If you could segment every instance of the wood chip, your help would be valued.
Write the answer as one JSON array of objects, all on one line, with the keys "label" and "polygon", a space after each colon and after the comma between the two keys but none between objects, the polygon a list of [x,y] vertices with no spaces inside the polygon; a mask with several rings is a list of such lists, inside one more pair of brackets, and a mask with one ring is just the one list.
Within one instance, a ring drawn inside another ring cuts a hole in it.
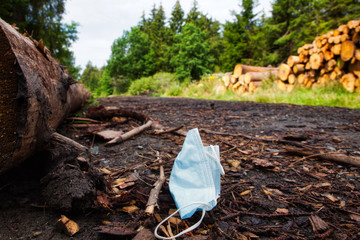
[{"label": "wood chip", "polygon": [[226,161],[230,164],[229,165],[235,168],[236,168],[242,163],[240,161],[236,160],[228,160]]},{"label": "wood chip", "polygon": [[275,167],[275,164],[271,162],[267,159],[262,159],[254,158],[256,159],[252,159],[252,162],[254,165],[266,168],[271,168]]},{"label": "wood chip", "polygon": [[360,222],[360,214],[350,214],[350,218],[353,220],[358,221],[356,222]]},{"label": "wood chip", "polygon": [[277,214],[289,214],[289,210],[287,209],[281,208],[277,208],[275,212]]},{"label": "wood chip", "polygon": [[240,195],[243,196],[248,194],[251,193],[251,190],[247,190],[242,192],[241,191]]},{"label": "wood chip", "polygon": [[106,140],[111,140],[116,138],[122,135],[123,134],[125,133],[121,131],[111,130],[102,130],[104,131],[97,132],[96,135]]},{"label": "wood chip", "polygon": [[333,202],[336,202],[340,200],[334,196],[333,195],[329,193],[324,193],[326,194],[321,194],[325,197],[326,197]]},{"label": "wood chip", "polygon": [[128,213],[133,213],[138,211],[139,209],[137,206],[133,205],[129,206],[125,206],[121,208],[121,211]]},{"label": "wood chip", "polygon": [[71,236],[75,235],[79,230],[79,227],[77,223],[67,218],[66,216],[62,215],[61,214],[61,218],[56,222],[55,227],[58,231],[63,232],[68,235]]},{"label": "wood chip", "polygon": [[312,215],[309,219],[311,223],[313,230],[315,233],[325,231],[329,228],[329,226],[326,222],[316,215]]}]

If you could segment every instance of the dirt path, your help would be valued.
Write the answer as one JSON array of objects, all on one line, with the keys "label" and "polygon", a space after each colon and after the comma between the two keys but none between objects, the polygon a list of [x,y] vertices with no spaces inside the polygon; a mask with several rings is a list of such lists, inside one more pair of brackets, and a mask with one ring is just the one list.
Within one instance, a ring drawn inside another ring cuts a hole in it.
[{"label": "dirt path", "polygon": [[[360,157],[360,109],[354,109],[300,106],[284,104],[266,104],[247,102],[236,102],[214,101],[174,98],[130,97],[113,97],[100,99],[101,104],[123,108],[144,114],[168,128],[182,126],[184,130],[199,128],[202,139],[206,143],[219,145],[222,164],[227,174],[222,178],[222,192],[217,207],[207,214],[203,224],[192,233],[197,236],[204,236],[196,239],[245,239],[250,236],[257,236],[261,239],[315,239],[319,238],[346,239],[359,238],[360,202],[360,179],[359,168],[311,158],[304,158],[285,153],[285,148],[294,145],[309,146],[327,152],[336,152]],[[102,231],[118,229],[114,225],[134,222],[152,231],[157,224],[153,217],[146,217],[143,213],[151,187],[159,175],[156,152],[164,159],[165,176],[169,177],[173,162],[183,143],[184,137],[171,133],[156,135],[151,129],[123,143],[109,147],[104,146],[105,142],[84,130],[73,127],[69,120],[58,131],[84,145],[92,148],[94,165],[113,172],[112,180],[124,178],[137,171],[139,178],[133,184],[118,191],[122,198],[106,193],[112,206],[110,210],[99,207],[75,214],[64,213],[60,210],[55,211],[49,208],[42,197],[40,180],[43,175],[40,165],[46,156],[37,156],[35,161],[0,178],[0,239],[63,239],[67,236],[54,230],[54,225],[61,213],[76,221],[81,229],[74,239],[113,239],[107,234],[98,234],[99,227],[108,221],[114,224]],[[167,216],[169,209],[175,208],[166,182],[159,197],[159,209],[154,210],[163,218]],[[116,128],[126,132],[142,123],[132,119]],[[135,206],[140,209],[130,214],[123,206]],[[134,236],[129,234],[125,239],[130,239]],[[197,219],[188,221],[189,225]]]}]

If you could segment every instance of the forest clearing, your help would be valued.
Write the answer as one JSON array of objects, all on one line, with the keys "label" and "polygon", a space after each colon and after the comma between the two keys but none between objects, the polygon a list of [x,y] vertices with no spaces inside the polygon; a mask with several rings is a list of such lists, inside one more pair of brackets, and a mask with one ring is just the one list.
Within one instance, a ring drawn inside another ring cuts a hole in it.
[{"label": "forest clearing", "polygon": [[[223,96],[230,92],[247,95],[264,92],[267,83],[272,94],[291,92],[300,87],[316,90],[316,86],[335,83],[356,100],[359,93],[359,68],[360,20],[352,20],[298,48],[297,55],[292,54],[278,67],[265,67],[239,63],[233,65],[234,71],[216,79],[199,81],[198,77],[205,76],[212,64],[209,57],[206,70],[201,63],[191,70],[179,67],[188,56],[181,49],[182,41],[191,36],[206,37],[196,25],[188,24],[174,39],[179,39],[177,53],[168,67],[174,67],[174,73],[163,73],[158,61],[145,75],[141,75],[130,56],[122,56],[123,65],[118,64],[118,52],[114,50],[107,66],[100,70],[84,71],[81,77],[74,79],[76,69],[64,66],[45,44],[46,39],[36,39],[29,32],[19,33],[17,25],[11,25],[0,18],[0,121],[0,146],[0,239],[152,239],[160,238],[157,234],[172,239],[360,239],[360,108],[355,108],[264,103],[245,101],[207,100],[179,97],[176,93],[170,97],[157,97],[172,91],[187,91],[204,96],[201,91]],[[168,216],[180,208],[173,191],[175,169],[182,169],[180,176],[182,191],[178,195],[200,198],[211,195],[212,199],[194,208],[198,211],[191,217],[186,219],[181,212],[164,221]],[[145,30],[137,27],[115,41],[113,47],[123,47],[135,39],[145,40],[150,21],[144,21]],[[143,96],[116,96],[111,94],[122,88]],[[200,155],[191,143],[186,158],[184,148],[195,139],[200,142],[196,147],[202,151]],[[200,162],[212,162],[204,168],[197,167],[194,156],[200,156]],[[189,169],[185,168],[181,158],[190,159]],[[202,194],[209,189],[219,193]],[[189,137],[196,130],[200,137]],[[252,2],[243,1],[246,14],[246,6]],[[190,179],[199,173],[198,181]],[[126,64],[128,76],[122,71]],[[181,9],[177,3],[173,11]],[[196,189],[186,188],[189,183]],[[154,57],[164,60],[160,54]],[[183,230],[188,232],[177,237]],[[206,179],[201,174],[207,171]],[[198,187],[202,180],[205,185]]]}]

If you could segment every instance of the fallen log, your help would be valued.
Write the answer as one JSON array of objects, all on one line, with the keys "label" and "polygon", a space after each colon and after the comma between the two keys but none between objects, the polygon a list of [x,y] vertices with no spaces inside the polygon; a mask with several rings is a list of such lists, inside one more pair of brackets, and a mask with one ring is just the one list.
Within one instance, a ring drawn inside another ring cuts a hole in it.
[{"label": "fallen log", "polygon": [[256,72],[249,72],[245,74],[244,79],[245,83],[249,83],[253,81],[260,81],[264,79],[270,79],[271,77],[275,79],[279,78],[278,77],[278,70],[274,70],[276,71],[272,71]]},{"label": "fallen log", "polygon": [[0,119],[1,124],[0,131],[0,174],[9,169],[17,166],[31,155],[50,139],[53,132],[69,113],[79,108],[91,95],[83,85],[74,81],[59,62],[51,56],[50,51],[42,44],[30,38],[23,36],[4,21],[0,19]]},{"label": "fallen log", "polygon": [[293,71],[295,74],[299,74],[304,72],[305,70],[305,65],[303,64],[297,64],[293,66]]},{"label": "fallen log", "polygon": [[238,76],[238,77],[243,74],[245,74],[249,72],[261,72],[274,71],[278,71],[279,69],[275,67],[266,67],[254,66],[239,64],[237,64],[234,69],[234,75]]}]

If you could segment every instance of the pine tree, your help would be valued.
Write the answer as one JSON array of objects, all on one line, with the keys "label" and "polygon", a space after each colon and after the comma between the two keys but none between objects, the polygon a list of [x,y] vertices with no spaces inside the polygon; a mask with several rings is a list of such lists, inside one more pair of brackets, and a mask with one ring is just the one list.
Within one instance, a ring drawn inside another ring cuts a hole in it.
[{"label": "pine tree", "polygon": [[177,76],[180,80],[191,79],[199,79],[203,75],[211,72],[211,66],[214,58],[210,54],[210,49],[209,45],[206,41],[207,37],[206,33],[194,25],[190,23],[184,26],[183,30],[180,34],[176,36],[176,43],[173,47],[172,53],[174,57],[171,60],[171,64],[175,70]]},{"label": "pine tree", "polygon": [[191,23],[196,25],[196,23],[199,17],[200,17],[200,13],[198,9],[198,4],[197,0],[193,0],[193,5],[188,14],[187,13],[186,21],[184,22],[189,23]]},{"label": "pine tree", "polygon": [[169,22],[170,28],[172,31],[174,35],[181,33],[185,19],[184,21],[184,12],[182,8],[181,7],[180,2],[181,1],[177,0],[174,6],[172,11],[170,20]]},{"label": "pine tree", "polygon": [[155,70],[156,72],[165,71],[170,71],[170,68],[168,56],[169,46],[171,42],[170,36],[171,36],[170,30],[166,26],[166,18],[165,13],[161,4],[157,10],[155,4],[151,12],[150,20],[148,18],[148,29],[147,33],[149,37],[152,50],[154,52]]},{"label": "pine tree", "polygon": [[222,59],[223,69],[226,71],[231,71],[237,63],[241,63],[250,64],[252,59],[252,51],[250,46],[251,35],[254,34],[255,19],[256,15],[253,14],[254,2],[253,0],[243,0],[241,5],[242,9],[240,14],[232,13],[235,17],[235,21],[231,22],[227,21],[224,26],[224,43],[225,47],[224,52]]},{"label": "pine tree", "polygon": [[50,50],[53,56],[59,60],[63,65],[67,66],[70,73],[72,73],[75,78],[78,78],[80,68],[75,66],[73,53],[71,52],[70,47],[73,42],[77,40],[77,28],[78,24],[75,23],[67,24],[62,23],[63,15],[65,12],[65,0],[2,0],[0,3],[0,17],[11,24],[15,23],[21,32],[27,31],[34,39],[42,39],[44,43]]},{"label": "pine tree", "polygon": [[267,27],[270,33],[269,38],[273,52],[275,52],[277,56],[277,62],[285,61],[288,56],[297,52],[297,48],[312,41],[316,35],[316,29],[313,24],[316,19],[313,9],[312,0],[290,1],[292,0],[276,0],[273,4],[272,16]]},{"label": "pine tree", "polygon": [[95,65],[94,67],[90,61],[87,64],[85,69],[82,75],[81,76],[80,80],[90,91],[94,92],[100,85],[100,81],[102,73],[100,71]]},{"label": "pine tree", "polygon": [[107,70],[110,77],[114,78],[118,78],[124,76],[132,80],[134,80],[143,76],[148,76],[154,74],[156,69],[155,66],[156,63],[154,59],[155,54],[150,46],[150,40],[147,34],[141,31],[139,26],[135,27],[132,27],[130,31],[124,31],[123,36],[115,40],[112,46],[110,59],[107,65]]},{"label": "pine tree", "polygon": [[324,6],[323,13],[325,13],[326,18],[325,16],[324,20],[326,23],[326,30],[334,29],[338,27],[339,25],[344,24],[350,20],[356,19],[360,19],[360,1],[358,0],[328,0],[325,2],[327,3],[322,6]]}]

